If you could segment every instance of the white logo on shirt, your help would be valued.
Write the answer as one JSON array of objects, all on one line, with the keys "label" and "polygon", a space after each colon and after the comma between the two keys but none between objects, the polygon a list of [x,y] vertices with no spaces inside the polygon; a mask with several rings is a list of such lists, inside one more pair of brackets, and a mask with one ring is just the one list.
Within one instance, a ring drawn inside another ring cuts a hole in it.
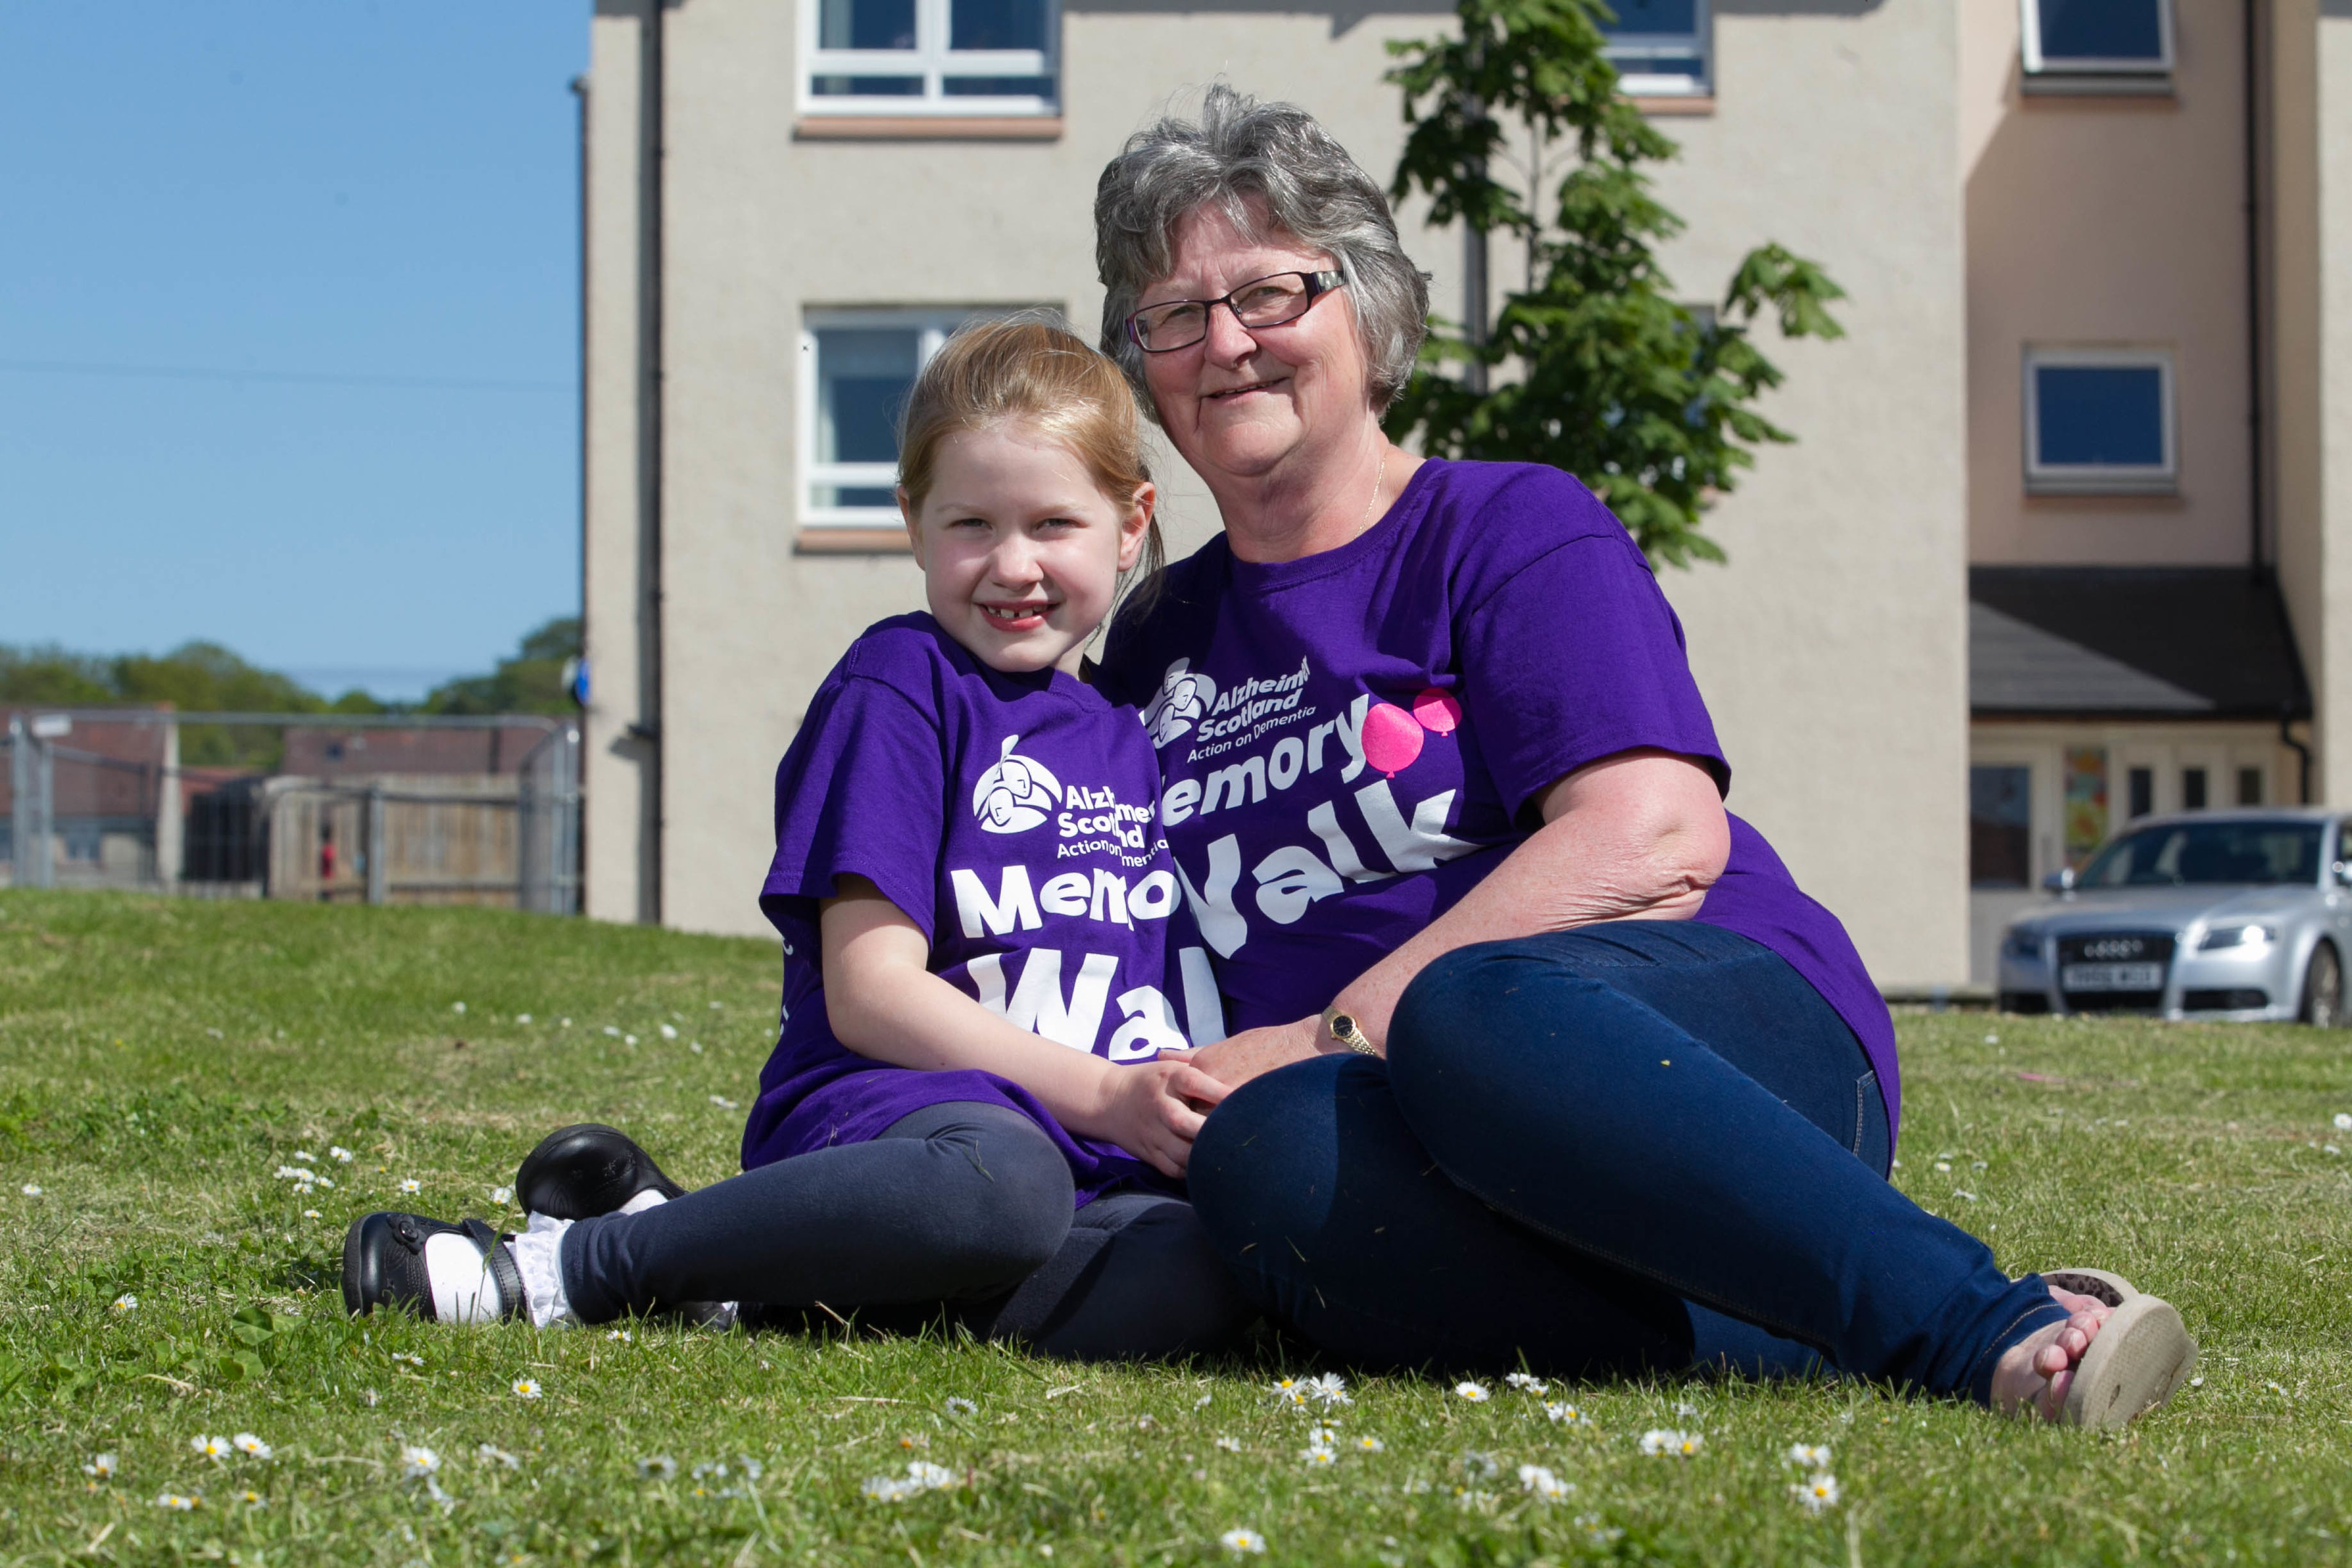
[{"label": "white logo on shirt", "polygon": [[975,788],[972,808],[982,830],[1002,834],[1021,833],[1044,824],[1062,800],[1062,786],[1051,773],[1040,763],[1014,753],[1018,734],[1003,739],[999,761],[982,774]]},{"label": "white logo on shirt", "polygon": [[1163,748],[1192,730],[1194,724],[1209,713],[1218,693],[1214,681],[1203,672],[1191,671],[1188,658],[1180,658],[1168,668],[1159,690],[1141,716],[1156,748]]}]

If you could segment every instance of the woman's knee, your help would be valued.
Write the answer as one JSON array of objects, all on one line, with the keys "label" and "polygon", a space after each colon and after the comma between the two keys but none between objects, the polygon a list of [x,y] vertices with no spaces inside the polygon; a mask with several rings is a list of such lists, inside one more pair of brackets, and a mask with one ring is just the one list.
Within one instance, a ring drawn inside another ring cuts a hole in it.
[{"label": "woman's knee", "polygon": [[1310,1216],[1304,1212],[1328,1203],[1337,1165],[1336,1129],[1343,1101],[1370,1087],[1359,1080],[1380,1074],[1378,1066],[1343,1056],[1326,1056],[1266,1073],[1239,1087],[1210,1114],[1195,1141],[1187,1170],[1187,1191],[1202,1224],[1229,1259],[1266,1231],[1292,1231]]}]

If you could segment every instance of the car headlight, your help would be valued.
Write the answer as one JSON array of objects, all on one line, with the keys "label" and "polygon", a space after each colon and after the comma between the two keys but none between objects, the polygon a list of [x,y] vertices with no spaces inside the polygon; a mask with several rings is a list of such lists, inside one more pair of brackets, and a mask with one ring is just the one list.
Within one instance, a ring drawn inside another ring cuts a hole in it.
[{"label": "car headlight", "polygon": [[2198,944],[2200,951],[2238,948],[2256,948],[2264,946],[2277,940],[2277,930],[2260,923],[2217,927],[2208,931]]},{"label": "car headlight", "polygon": [[2005,939],[2002,951],[2004,956],[2029,961],[2041,959],[2042,951],[2041,935],[2032,930],[2012,930]]}]

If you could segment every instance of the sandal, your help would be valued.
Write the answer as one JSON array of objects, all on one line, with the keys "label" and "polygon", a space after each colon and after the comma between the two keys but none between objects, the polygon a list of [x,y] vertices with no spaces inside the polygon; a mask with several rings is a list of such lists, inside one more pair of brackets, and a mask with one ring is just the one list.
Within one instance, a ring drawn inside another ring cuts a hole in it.
[{"label": "sandal", "polygon": [[2140,1294],[2129,1282],[2117,1274],[2096,1268],[2069,1268],[2054,1270],[2042,1270],[2040,1276],[2045,1283],[2074,1293],[2091,1296],[2114,1308]]},{"label": "sandal", "polygon": [[2197,1363],[2198,1347],[2175,1308],[2162,1299],[2138,1291],[2120,1277],[2103,1270],[2073,1268],[2042,1272],[2043,1282],[2105,1301],[2113,1310],[2074,1370],[2059,1416],[2061,1424],[2100,1429],[2116,1427],[2166,1403],[2185,1384]]}]

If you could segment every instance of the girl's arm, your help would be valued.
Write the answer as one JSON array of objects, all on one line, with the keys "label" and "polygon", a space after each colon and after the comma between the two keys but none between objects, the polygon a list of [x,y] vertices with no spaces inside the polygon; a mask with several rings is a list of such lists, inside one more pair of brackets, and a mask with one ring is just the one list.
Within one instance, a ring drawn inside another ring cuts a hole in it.
[{"label": "girl's arm", "polygon": [[1181,1176],[1203,1116],[1185,1102],[1213,1105],[1228,1092],[1218,1080],[1178,1059],[1121,1066],[1021,1029],[928,969],[929,942],[917,925],[866,879],[845,874],[835,880],[840,896],[821,901],[819,921],[825,1006],[835,1037],[849,1049],[875,1060],[919,1070],[982,1069],[1014,1080],[1032,1092],[1067,1131],[1112,1142],[1170,1176]]}]

